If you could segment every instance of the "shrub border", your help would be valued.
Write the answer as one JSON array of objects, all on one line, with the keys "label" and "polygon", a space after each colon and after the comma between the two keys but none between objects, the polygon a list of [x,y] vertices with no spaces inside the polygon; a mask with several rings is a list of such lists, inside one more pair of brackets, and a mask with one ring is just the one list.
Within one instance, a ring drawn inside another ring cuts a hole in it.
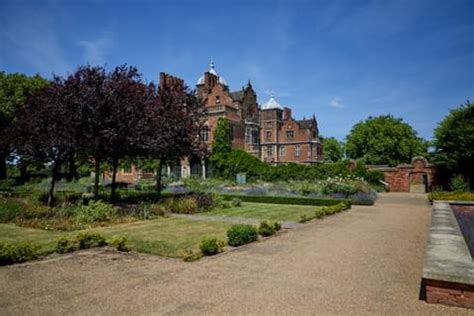
[{"label": "shrub border", "polygon": [[245,202],[265,203],[274,204],[286,204],[301,205],[324,206],[331,206],[336,205],[342,202],[347,204],[351,206],[353,202],[349,199],[321,199],[301,197],[272,196],[266,195],[259,196],[255,195],[248,195],[226,194],[219,194],[224,200],[228,201],[234,198],[238,198]]}]

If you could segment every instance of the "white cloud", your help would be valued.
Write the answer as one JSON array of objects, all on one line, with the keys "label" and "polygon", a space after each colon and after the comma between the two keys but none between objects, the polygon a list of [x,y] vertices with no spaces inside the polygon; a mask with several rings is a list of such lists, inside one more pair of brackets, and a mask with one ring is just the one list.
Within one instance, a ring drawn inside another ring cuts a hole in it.
[{"label": "white cloud", "polygon": [[329,103],[330,106],[336,108],[344,108],[344,104],[342,103],[342,99],[338,97],[334,97]]},{"label": "white cloud", "polygon": [[110,32],[103,32],[102,36],[96,39],[92,40],[80,40],[77,44],[83,48],[83,58],[85,62],[94,65],[103,65],[105,62],[105,56],[108,50],[112,47],[113,43],[113,34]]},{"label": "white cloud", "polygon": [[70,65],[66,58],[55,26],[57,20],[42,11],[33,12],[30,10],[25,10],[19,14],[8,17],[5,22],[5,27],[0,32],[0,40],[10,52],[14,52],[19,57],[26,63],[33,67],[34,70],[43,74],[49,74],[53,73],[60,74],[64,74],[70,69]]}]

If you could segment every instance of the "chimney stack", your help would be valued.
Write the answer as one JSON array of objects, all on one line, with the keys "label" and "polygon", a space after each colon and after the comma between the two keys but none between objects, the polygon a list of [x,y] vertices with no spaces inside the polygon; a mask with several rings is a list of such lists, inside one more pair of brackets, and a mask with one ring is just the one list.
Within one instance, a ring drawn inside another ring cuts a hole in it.
[{"label": "chimney stack", "polygon": [[291,120],[292,118],[292,116],[291,109],[287,107],[284,107],[284,114],[283,119],[286,120]]}]

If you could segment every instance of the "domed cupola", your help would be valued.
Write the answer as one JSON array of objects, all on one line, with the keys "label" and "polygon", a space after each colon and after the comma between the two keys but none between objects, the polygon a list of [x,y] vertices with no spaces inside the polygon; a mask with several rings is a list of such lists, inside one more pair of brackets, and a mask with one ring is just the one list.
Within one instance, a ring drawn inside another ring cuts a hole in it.
[{"label": "domed cupola", "polygon": [[[219,76],[215,68],[213,60],[211,60],[210,67],[209,71],[208,72],[218,77],[218,81],[221,85],[228,86],[228,85],[225,79]],[[197,85],[201,85],[205,83],[205,75],[202,75],[198,80],[196,84]]]},{"label": "domed cupola", "polygon": [[262,111],[263,110],[274,109],[283,109],[283,108],[275,99],[273,95],[271,95],[270,99],[265,103],[261,106]]}]

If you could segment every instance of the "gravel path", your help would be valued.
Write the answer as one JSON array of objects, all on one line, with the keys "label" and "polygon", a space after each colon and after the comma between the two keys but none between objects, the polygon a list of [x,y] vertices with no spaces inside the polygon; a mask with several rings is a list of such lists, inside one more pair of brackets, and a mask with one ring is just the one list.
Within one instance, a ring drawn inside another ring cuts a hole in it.
[{"label": "gravel path", "polygon": [[308,315],[313,314],[372,315],[468,315],[471,310],[432,305],[418,300],[419,288],[431,212],[425,195],[391,193],[382,195],[375,207],[355,206],[351,210],[326,218],[308,223],[273,238],[213,257],[209,257],[193,263],[138,254],[120,254],[103,250],[91,250],[37,262],[0,268],[0,315],[47,314],[104,314],[109,315],[150,314],[191,315],[216,314]]},{"label": "gravel path", "polygon": [[[210,215],[201,215],[173,214],[172,213],[167,216],[180,218],[184,218],[192,220],[203,221],[207,221],[226,222],[238,224],[249,224],[253,225],[258,226],[262,220],[253,218],[243,217],[228,216]],[[297,228],[300,224],[293,222],[284,222],[280,224],[282,224],[282,228],[288,229],[292,229]]]}]

